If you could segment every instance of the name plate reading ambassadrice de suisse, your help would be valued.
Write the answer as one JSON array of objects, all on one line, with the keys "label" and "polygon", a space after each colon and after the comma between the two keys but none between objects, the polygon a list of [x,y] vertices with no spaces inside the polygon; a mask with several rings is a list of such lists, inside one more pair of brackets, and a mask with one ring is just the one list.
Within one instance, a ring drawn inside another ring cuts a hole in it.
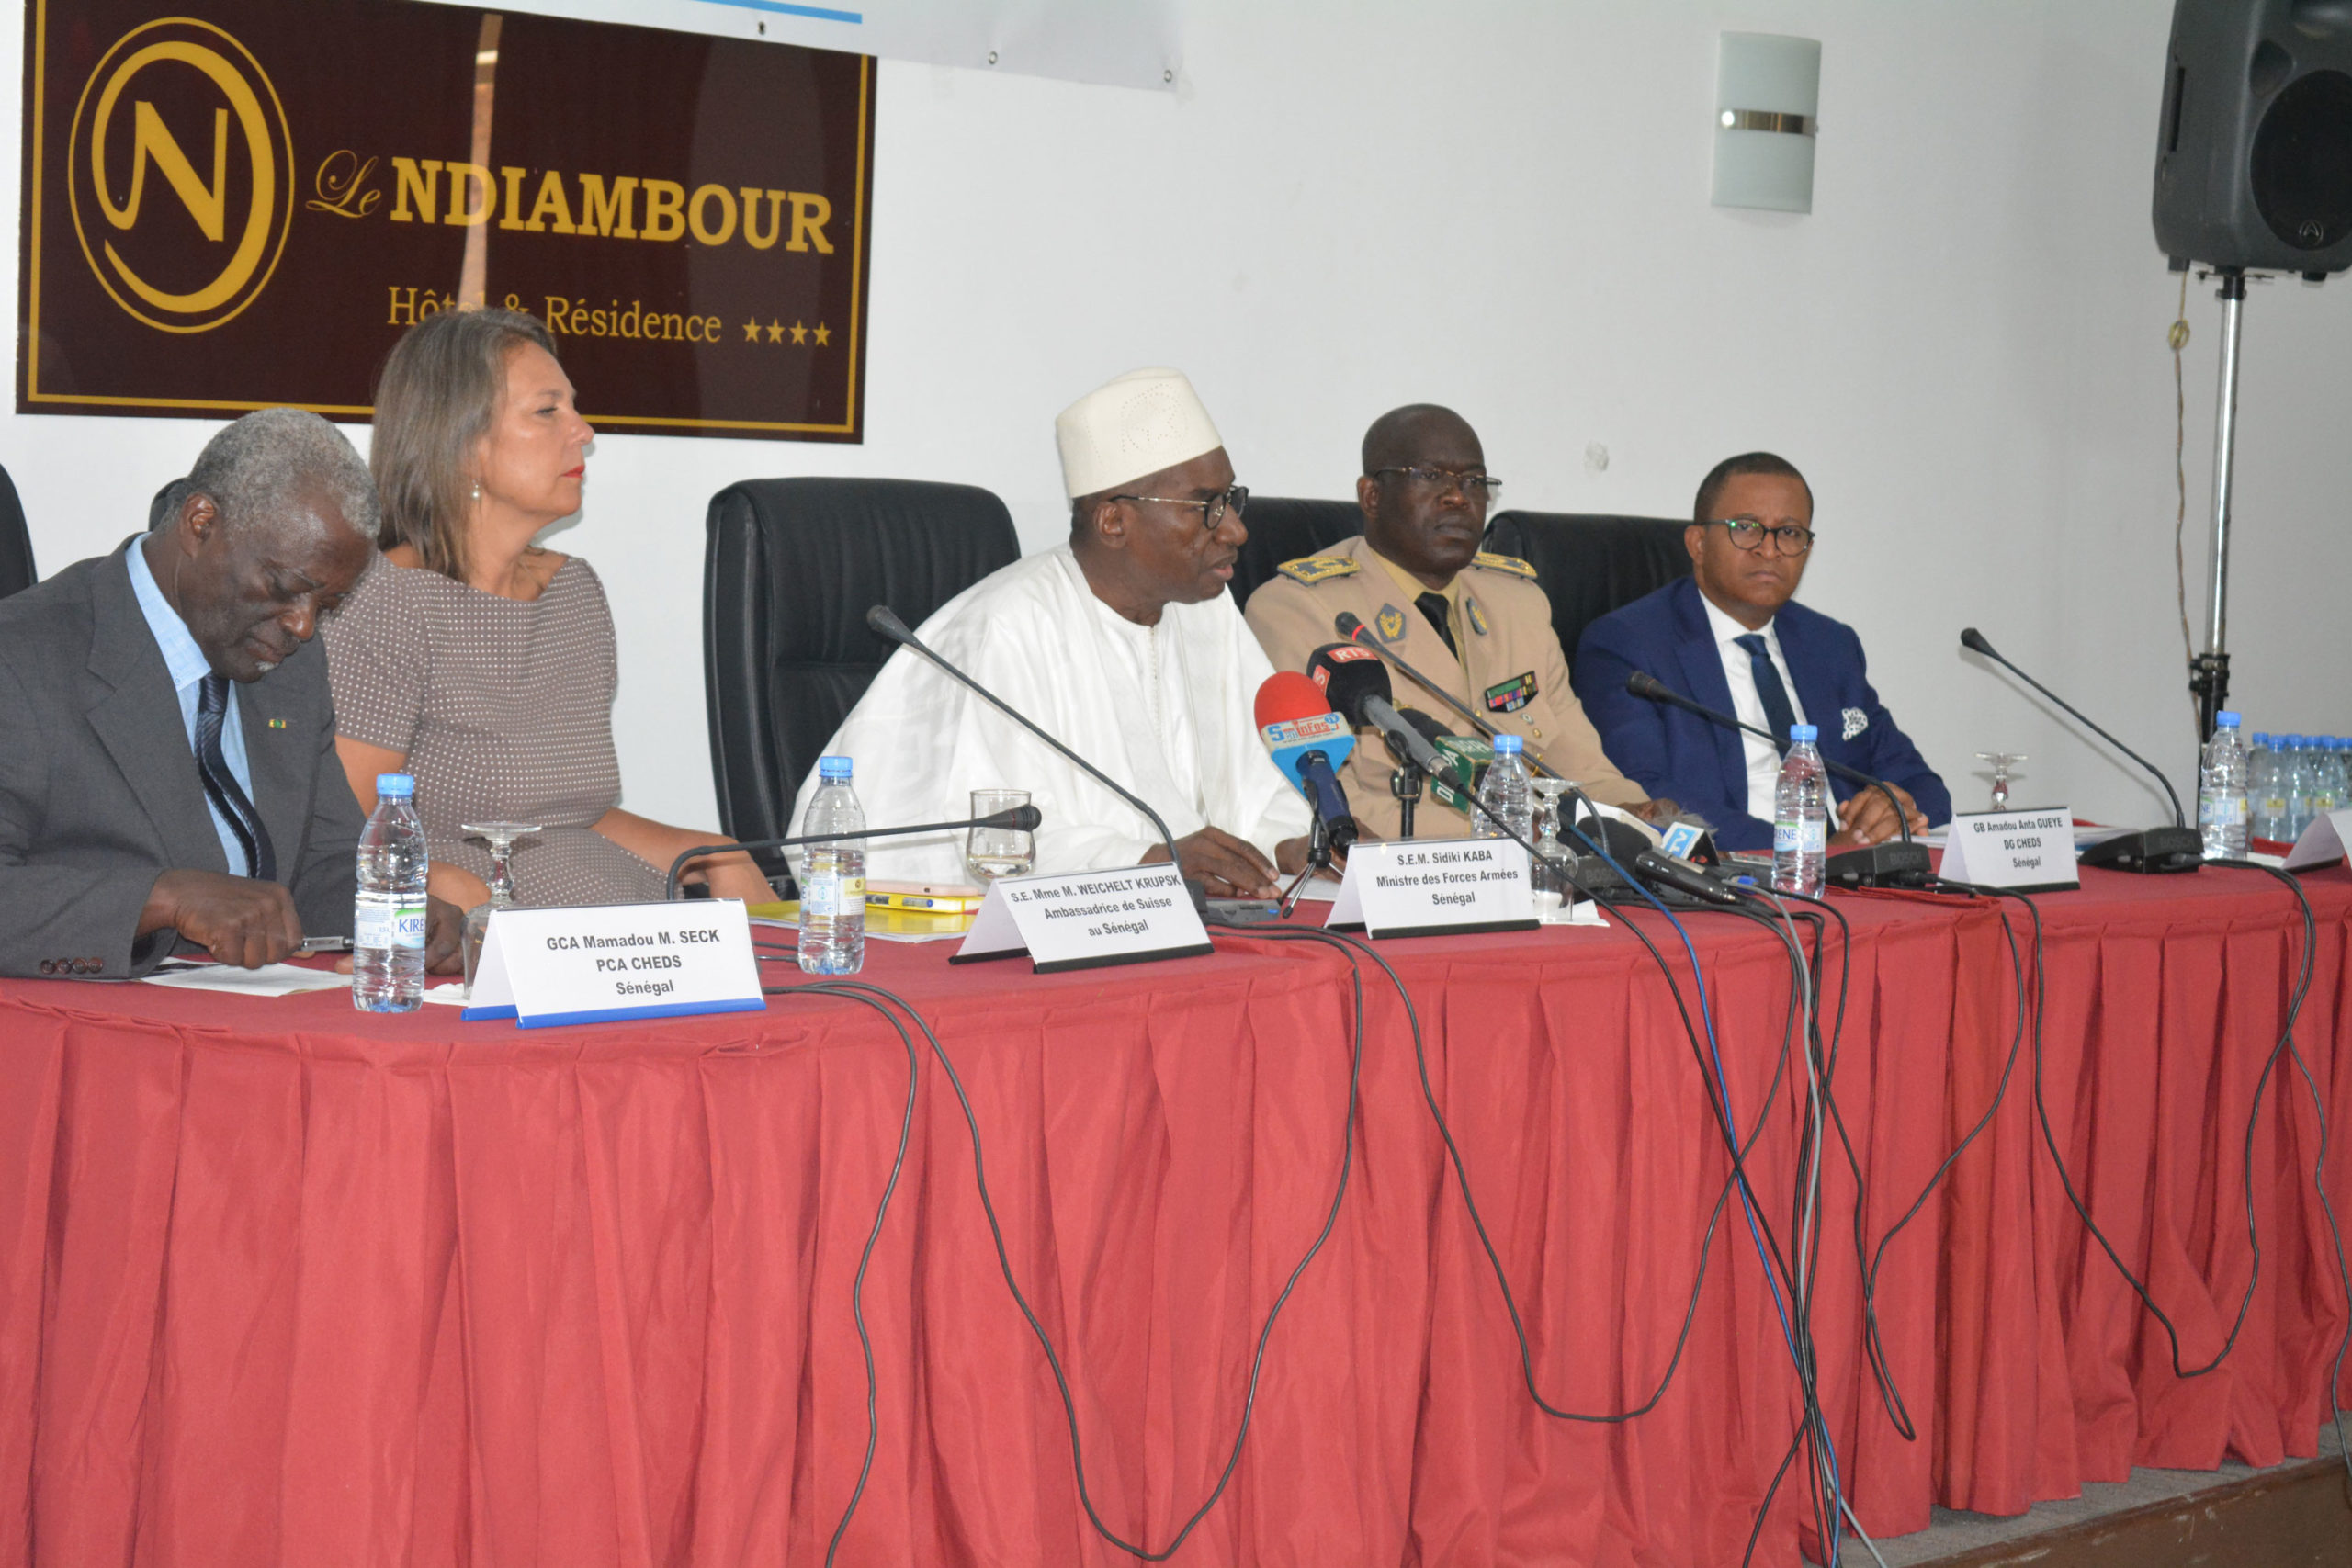
[{"label": "name plate reading ambassadrice de suisse", "polygon": [[1005,878],[991,883],[965,942],[950,963],[1030,955],[1036,974],[1206,954],[1215,950],[1176,869],[1163,864],[1103,871]]},{"label": "name plate reading ambassadrice de suisse", "polygon": [[1947,880],[2028,892],[2055,891],[2078,887],[2079,882],[2070,807],[2061,807],[1997,812],[1955,814],[1951,821],[1939,874]]},{"label": "name plate reading ambassadrice de suisse", "polygon": [[490,919],[464,1020],[514,1018],[525,1028],[718,1012],[762,1010],[765,1004],[743,904],[737,899],[593,907],[496,909]]},{"label": "name plate reading ambassadrice de suisse", "polygon": [[1349,853],[1345,874],[1326,924],[1333,929],[1363,930],[1374,938],[1532,930],[1538,925],[1532,900],[1529,853],[1518,844],[1498,840],[1360,841]]}]

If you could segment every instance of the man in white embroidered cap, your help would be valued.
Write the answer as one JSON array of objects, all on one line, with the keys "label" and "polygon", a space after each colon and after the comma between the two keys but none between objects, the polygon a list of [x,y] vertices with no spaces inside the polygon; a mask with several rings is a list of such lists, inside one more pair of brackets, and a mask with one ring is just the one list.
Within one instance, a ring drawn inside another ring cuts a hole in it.
[{"label": "man in white embroidered cap", "polygon": [[[1253,697],[1272,669],[1226,590],[1245,531],[1246,495],[1199,397],[1179,370],[1133,370],[1089,394],[1058,415],[1055,431],[1072,514],[1069,540],[1020,560],[966,590],[917,629],[922,640],[1155,807],[1170,827],[1182,869],[1216,897],[1272,897],[1278,876],[1304,866],[1309,810],[1271,759],[1254,727]],[[1134,808],[918,655],[896,651],[826,749],[852,758],[867,824],[876,827],[965,818],[973,789],[1026,789],[1043,817],[1035,840],[1037,873],[1102,869],[1168,859],[1154,829]],[[892,881],[966,882],[961,837],[870,840],[867,875]],[[814,775],[801,788],[793,832],[817,793]]]}]

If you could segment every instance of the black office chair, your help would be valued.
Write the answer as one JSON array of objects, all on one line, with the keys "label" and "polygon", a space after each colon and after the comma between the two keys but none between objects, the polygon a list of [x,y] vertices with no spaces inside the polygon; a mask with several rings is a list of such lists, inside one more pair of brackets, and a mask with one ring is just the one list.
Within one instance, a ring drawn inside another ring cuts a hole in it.
[{"label": "black office chair", "polygon": [[1363,516],[1355,502],[1252,496],[1244,517],[1250,537],[1242,547],[1229,585],[1237,604],[1246,606],[1250,595],[1286,561],[1327,552],[1340,543],[1363,532]]},{"label": "black office chair", "polygon": [[[1012,521],[1000,498],[977,487],[909,480],[797,478],[742,481],[717,493],[708,509],[705,589],[706,682],[711,754],[721,826],[731,838],[755,840],[786,834],[799,784],[893,649],[864,622],[869,606],[885,603],[910,626],[918,626],[946,601],[1021,554]],[[763,855],[763,866],[778,874],[781,859]]]},{"label": "black office chair", "polygon": [[38,579],[27,524],[17,493],[4,467],[0,468],[0,599],[32,585]]},{"label": "black office chair", "polygon": [[1683,543],[1684,522],[1638,517],[1534,513],[1513,510],[1497,514],[1488,524],[1484,548],[1529,561],[1551,602],[1553,622],[1566,654],[1573,661],[1581,634],[1589,623],[1690,573],[1692,569]]}]

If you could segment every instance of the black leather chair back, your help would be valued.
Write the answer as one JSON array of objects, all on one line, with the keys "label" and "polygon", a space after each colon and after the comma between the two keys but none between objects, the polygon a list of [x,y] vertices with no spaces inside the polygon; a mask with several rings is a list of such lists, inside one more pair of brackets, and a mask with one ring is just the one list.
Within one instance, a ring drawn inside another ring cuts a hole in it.
[{"label": "black leather chair back", "polygon": [[718,492],[708,507],[705,588],[706,682],[711,755],[722,829],[739,840],[784,835],[800,783],[894,648],[864,623],[869,606],[885,603],[912,627],[977,581],[1020,557],[1011,515],[998,497],[977,487],[910,480],[797,478],[742,481]]},{"label": "black leather chair back", "polygon": [[1250,536],[1236,562],[1230,587],[1237,604],[1246,605],[1250,595],[1286,561],[1327,552],[1341,541],[1363,533],[1363,516],[1355,502],[1252,496],[1244,519]]},{"label": "black leather chair back", "polygon": [[1582,631],[1591,621],[1647,594],[1692,570],[1682,539],[1685,522],[1626,516],[1546,513],[1511,510],[1498,514],[1487,524],[1485,548],[1529,561],[1551,603],[1553,622],[1567,658],[1573,660]]},{"label": "black leather chair back", "polygon": [[17,491],[4,468],[0,468],[0,599],[30,586],[38,580],[27,524]]}]

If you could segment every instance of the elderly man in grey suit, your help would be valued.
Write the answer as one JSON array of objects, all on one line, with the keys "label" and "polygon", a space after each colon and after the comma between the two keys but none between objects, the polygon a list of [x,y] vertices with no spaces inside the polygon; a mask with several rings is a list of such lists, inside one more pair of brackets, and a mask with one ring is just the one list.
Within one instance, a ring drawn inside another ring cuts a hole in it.
[{"label": "elderly man in grey suit", "polygon": [[[0,975],[122,977],[145,974],[177,946],[201,947],[224,963],[251,967],[288,958],[309,935],[350,935],[361,815],[338,761],[323,651],[311,643],[319,620],[349,589],[370,560],[377,510],[368,469],[341,433],[311,413],[275,408],[239,419],[209,443],[153,531],[0,603]],[[458,923],[446,903],[429,910],[428,961],[449,968]]]}]

